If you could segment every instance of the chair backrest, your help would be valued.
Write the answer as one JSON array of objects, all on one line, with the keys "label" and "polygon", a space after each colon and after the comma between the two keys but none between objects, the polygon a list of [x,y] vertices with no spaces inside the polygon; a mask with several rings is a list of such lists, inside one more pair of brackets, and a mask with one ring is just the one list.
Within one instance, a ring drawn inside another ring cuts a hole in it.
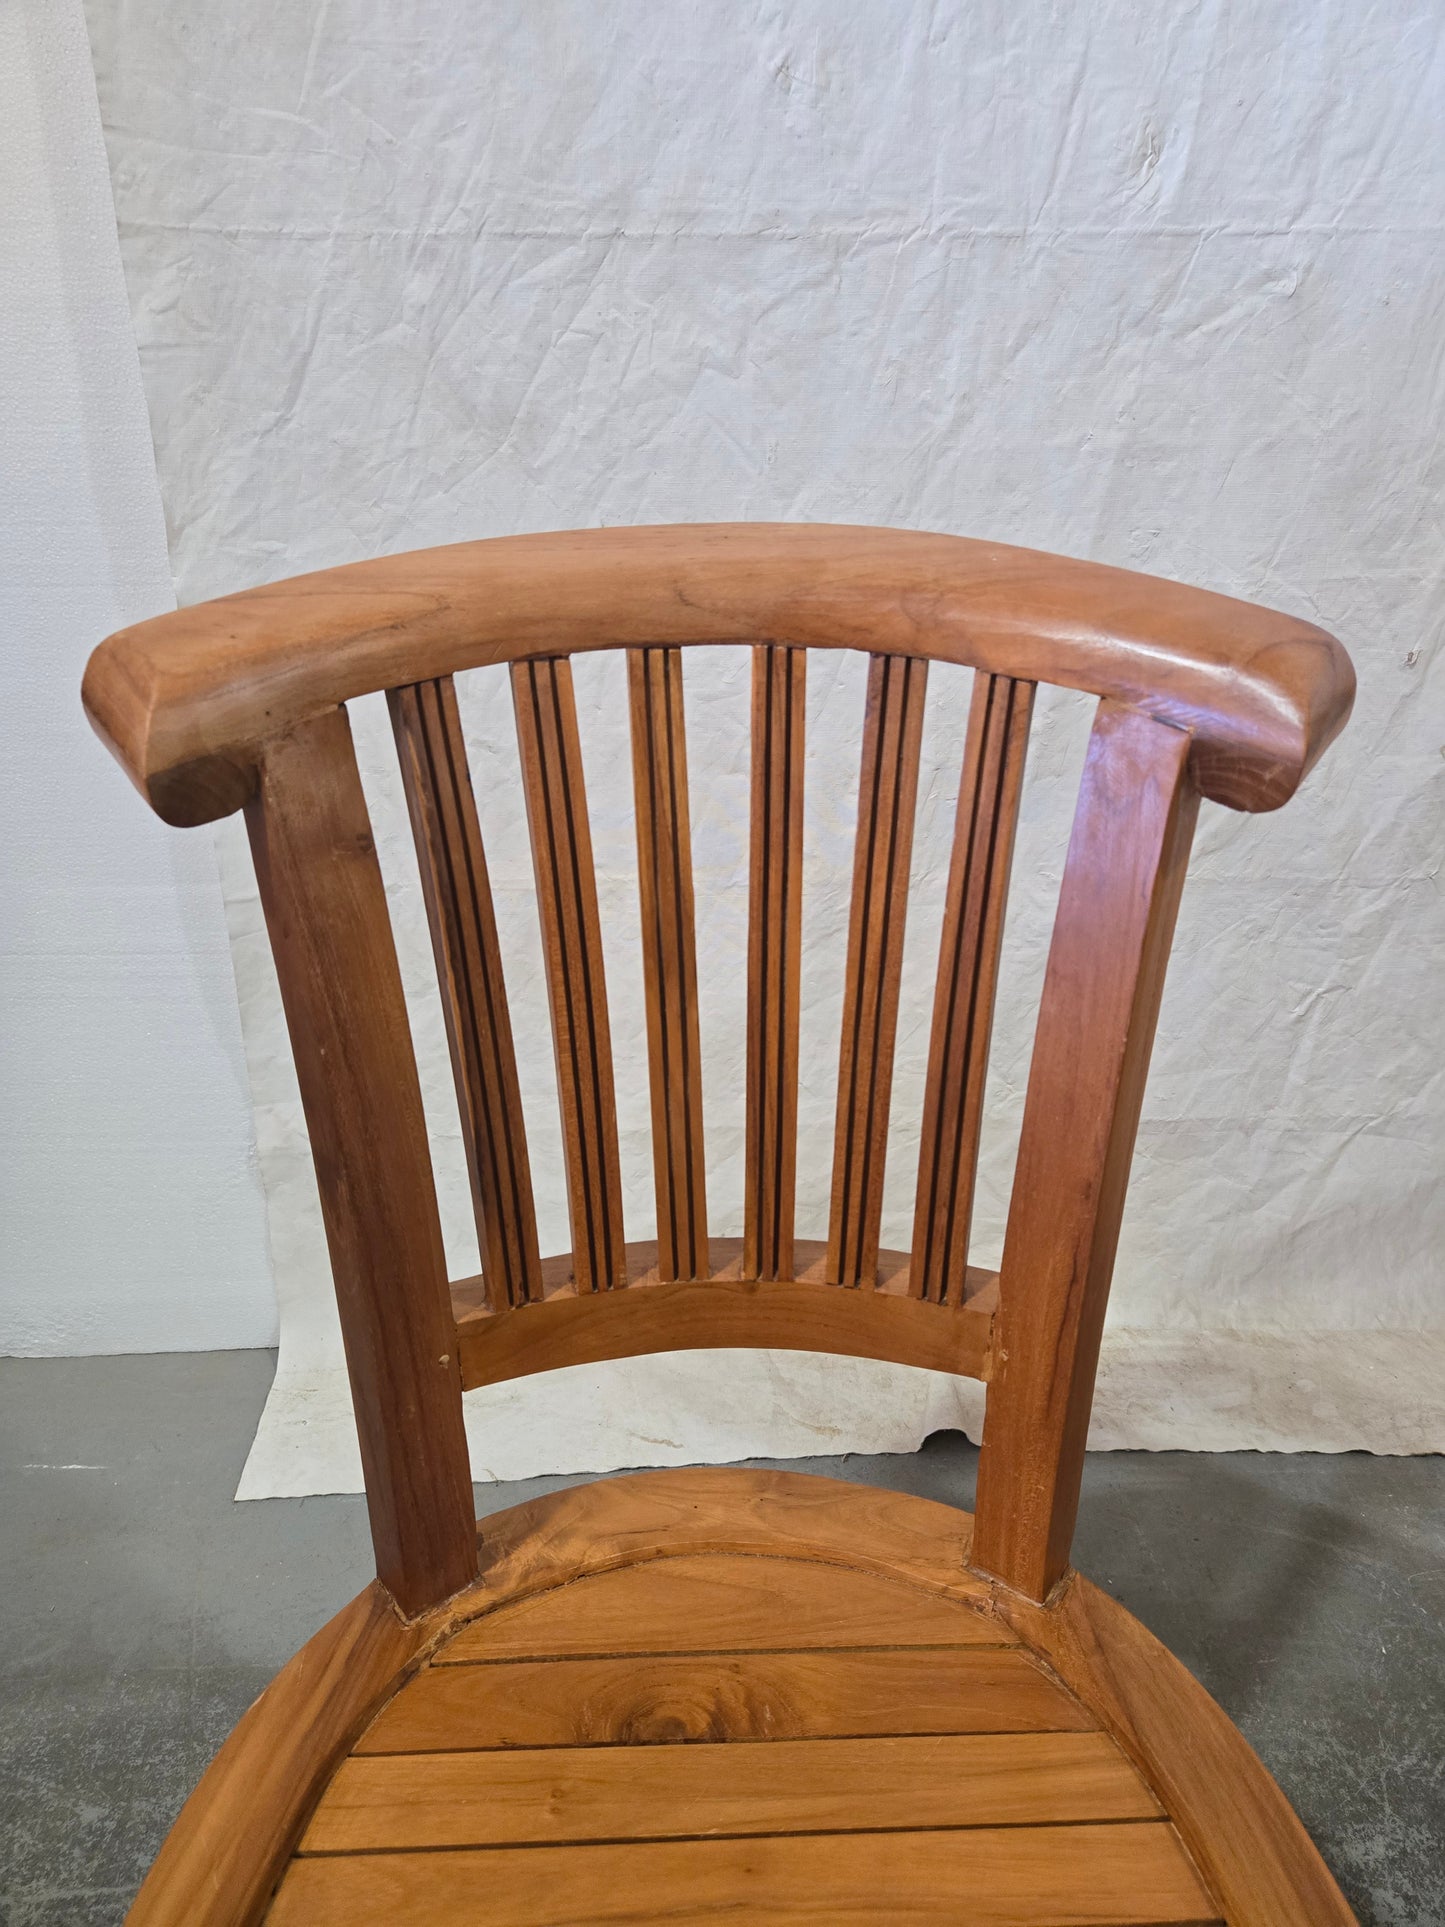
[{"label": "chair backrest", "polygon": [[[1040,1600],[1066,1571],[1102,1323],[1162,980],[1200,795],[1251,811],[1284,802],[1349,714],[1354,676],[1339,643],[1307,623],[1157,579],[957,538],[882,530],[722,524],[497,539],[336,569],[169,615],[112,636],[92,657],[83,692],[90,717],[159,814],[183,825],[245,809],[312,1141],[351,1374],[379,1575],[410,1613],[467,1584],[477,1565],[461,1389],[566,1364],[699,1345],[762,1345],[874,1356],[975,1375],[989,1384],[974,1545],[977,1565]],[[741,1240],[709,1235],[681,650],[719,641],[754,645],[744,1193]],[[969,1232],[1000,941],[1034,688],[1042,680],[1099,696],[1060,894],[1037,1028],[1000,1274],[969,1267]],[[806,652],[840,646],[869,653],[828,1240],[795,1239]],[[570,1253],[540,1252],[510,1019],[485,858],[452,675],[495,662],[510,665],[553,1027],[571,1227]],[[627,650],[657,1211],[657,1242],[627,1244],[598,906],[569,655],[607,647]],[[387,690],[442,988],[483,1259],[480,1279],[448,1282],[407,1011],[344,703]],[[931,660],[975,669],[928,1058],[911,1252],[880,1251],[884,1167],[925,688]]]}]

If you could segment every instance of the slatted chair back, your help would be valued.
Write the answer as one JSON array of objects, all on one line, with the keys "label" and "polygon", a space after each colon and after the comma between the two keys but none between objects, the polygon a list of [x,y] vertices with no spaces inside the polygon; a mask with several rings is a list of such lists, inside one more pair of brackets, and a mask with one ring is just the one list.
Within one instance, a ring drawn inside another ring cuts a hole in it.
[{"label": "slatted chair back", "polygon": [[[744,525],[509,538],[342,568],[160,618],[111,638],[92,658],[84,694],[92,719],[161,816],[184,824],[245,809],[312,1141],[351,1374],[379,1575],[410,1614],[467,1584],[477,1565],[461,1389],[572,1363],[702,1345],[757,1345],[866,1355],[975,1375],[990,1385],[973,1552],[976,1565],[1041,1600],[1067,1568],[1102,1321],[1168,950],[1200,795],[1243,810],[1284,802],[1348,715],[1354,678],[1340,645],[1309,624],[1168,582],[956,538],[887,531]],[[706,1175],[683,680],[685,647],[720,641],[753,645],[752,754],[745,1149],[741,1240],[711,1235]],[[969,1266],[969,1236],[1000,943],[1034,690],[1044,680],[1098,696],[1046,971],[1000,1275]],[[809,649],[857,648],[869,655],[827,1242],[795,1238],[805,692]],[[484,663],[509,663],[552,1018],[571,1229],[568,1254],[540,1252],[512,1028],[479,819],[452,676]],[[627,650],[657,1213],[656,1243],[627,1242],[598,904],[570,656],[602,647]],[[480,1280],[448,1281],[401,980],[344,703],[387,690],[441,985],[483,1259]],[[930,660],[975,670],[937,975],[910,1252],[879,1249],[920,737]]]}]

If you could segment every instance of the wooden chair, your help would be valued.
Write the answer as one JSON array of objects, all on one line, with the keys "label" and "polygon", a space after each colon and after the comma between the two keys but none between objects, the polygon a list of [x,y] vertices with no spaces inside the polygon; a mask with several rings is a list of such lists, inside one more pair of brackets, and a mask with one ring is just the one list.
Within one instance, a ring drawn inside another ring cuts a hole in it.
[{"label": "wooden chair", "polygon": [[[379,1578],[294,1658],[235,1729],[175,1824],[130,1915],[139,1923],[367,1923],[788,1922],[1189,1923],[1316,1927],[1353,1918],[1283,1795],[1219,1707],[1141,1625],[1068,1565],[1096,1361],[1148,1057],[1199,797],[1252,812],[1282,805],[1349,714],[1354,675],[1340,645],[1307,623],[1161,580],[958,538],[867,529],[743,525],[598,531],[485,541],[336,569],[165,616],[108,639],[86,673],[87,711],[154,809],[179,826],[245,809],[315,1154],[361,1444]],[[737,1344],[863,1355],[975,1376],[989,1386],[976,1518],[935,1503],[799,1475],[731,1470],[652,1472],[562,1491],[475,1524],[461,1390],[586,1360]],[[743,1238],[711,1237],[705,1178],[682,677],[686,644],[753,644],[750,930]],[[1048,959],[1000,1275],[969,1266],[969,1224],[1004,905],[1034,686],[1044,680],[1099,697]],[[794,1238],[805,667],[811,647],[870,653],[828,1241]],[[452,675],[502,661],[511,667],[556,1049],[573,1251],[540,1256],[505,988]],[[609,647],[628,651],[659,1236],[626,1243],[597,903],[569,655]],[[428,904],[475,1197],[483,1276],[448,1285],[407,1012],[344,703],[387,690]],[[879,1250],[882,1184],[920,732],[929,661],[972,666],[975,678],[939,964],[911,1253]]]}]

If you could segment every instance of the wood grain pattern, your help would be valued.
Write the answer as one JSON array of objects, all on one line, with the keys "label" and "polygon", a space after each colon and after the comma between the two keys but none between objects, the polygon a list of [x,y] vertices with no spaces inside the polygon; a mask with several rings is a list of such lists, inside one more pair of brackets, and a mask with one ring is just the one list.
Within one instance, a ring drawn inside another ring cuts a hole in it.
[{"label": "wood grain pattern", "polygon": [[919,1733],[1003,1733],[1086,1730],[1096,1723],[1018,1648],[965,1646],[950,1648],[871,1648],[844,1650],[603,1656],[430,1667],[419,1673],[380,1713],[353,1750],[360,1755],[523,1747],[630,1746],[724,1743]]},{"label": "wood grain pattern", "polygon": [[613,1068],[594,867],[570,663],[546,658],[513,665],[512,680],[552,1019],[577,1291],[597,1292],[625,1282],[624,1231]]},{"label": "wood grain pattern", "polygon": [[680,648],[629,650],[628,663],[658,1236],[658,1269],[664,1280],[695,1279],[709,1273],[693,886]]},{"label": "wood grain pattern", "polygon": [[792,1927],[825,1921],[832,1927],[886,1927],[899,1922],[1000,1927],[1217,1927],[1218,1915],[1168,1825],[1148,1822],[1117,1825],[779,1837],[305,1858],[293,1862],[270,1918],[281,1927],[475,1927],[481,1894],[489,1917],[513,1927],[575,1927],[656,1920],[688,1925],[746,1920],[749,1927]]},{"label": "wood grain pattern", "polygon": [[[312,1847],[285,1871],[277,1920],[693,1920],[1231,1922],[1233,1927],[1345,1927],[1350,1914],[1287,1805],[1225,1716],[1133,1620],[1067,1570],[1098,1346],[1167,954],[1200,793],[1249,810],[1282,803],[1348,715],[1354,677],[1337,643],[1309,625],[1148,578],[950,538],[861,530],[718,527],[508,539],[328,572],[146,623],[101,645],[85,678],[90,716],[162,816],[197,823],[245,805],[312,1140],[351,1374],[380,1581],[296,1659],[238,1729],[188,1804],[132,1914],[136,1921],[251,1927],[314,1809]],[[460,1386],[676,1345],[762,1343],[905,1360],[991,1379],[977,1522],[906,1498],[766,1473],[652,1475],[545,1499],[473,1528]],[[680,645],[727,641],[755,644],[744,1240],[708,1240]],[[1040,678],[1100,695],[1050,952],[1000,1281],[968,1269],[967,1242],[992,1003],[1032,684]],[[805,647],[871,653],[828,1246],[794,1240]],[[558,1067],[573,1252],[541,1261],[485,865],[450,674],[500,660],[511,664]],[[569,650],[610,646],[629,653],[660,1241],[624,1244],[611,1042]],[[343,700],[390,689],[469,1145],[485,1271],[449,1295],[406,1011]],[[911,1258],[877,1249],[924,681],[932,659],[978,669],[944,924]]]},{"label": "wood grain pattern", "polygon": [[919,1646],[1012,1644],[1013,1636],[997,1617],[972,1605],[874,1574],[847,1571],[800,1559],[713,1553],[662,1557],[579,1580],[470,1621],[435,1657],[438,1664],[605,1654],[772,1650],[791,1637],[803,1638],[810,1650],[874,1645]]},{"label": "wood grain pattern", "polygon": [[461,1406],[460,1371],[418,1079],[386,902],[345,711],[335,710],[267,746],[247,822],[315,1163],[356,1415],[378,1575],[409,1615],[434,1605],[475,1577],[474,1512]]},{"label": "wood grain pattern", "polygon": [[832,1571],[893,1575],[910,1586],[991,1610],[989,1589],[966,1569],[971,1518],[952,1509],[915,1501],[898,1512],[892,1494],[796,1475],[702,1469],[621,1478],[555,1493],[487,1519],[481,1531],[481,1577],[473,1588],[424,1618],[404,1626],[380,1585],[368,1589],[298,1653],[240,1722],[190,1797],[129,1917],[136,1927],[252,1927],[333,1766],[379,1705],[424,1657],[478,1614],[486,1618],[586,1576],[666,1554],[694,1552],[822,1559]]},{"label": "wood grain pattern", "polygon": [[1118,1602],[1075,1573],[1048,1609],[1000,1587],[995,1598],[998,1610],[1059,1677],[1083,1698],[1156,1790],[1199,1866],[1222,1902],[1231,1927],[1355,1927],[1355,1917],[1286,1798],[1233,1723],[1188,1670]]},{"label": "wood grain pattern", "polygon": [[896,1029],[927,672],[926,660],[876,655],[871,659],[863,739],[842,1025],[830,1214],[828,1277],[834,1284],[871,1289],[876,1281]]},{"label": "wood grain pattern", "polygon": [[909,1295],[908,1254],[884,1252],[879,1257],[880,1290],[867,1293],[840,1293],[826,1284],[825,1245],[798,1240],[794,1248],[798,1277],[762,1281],[745,1276],[741,1241],[713,1239],[708,1276],[694,1281],[665,1281],[659,1276],[656,1244],[627,1245],[627,1286],[599,1298],[571,1293],[571,1255],[542,1261],[544,1300],[511,1310],[490,1311],[480,1281],[462,1280],[452,1291],[464,1385],[467,1389],[565,1366],[680,1349],[759,1346],[878,1358],[987,1380],[992,1368],[993,1319],[997,1301],[996,1273],[970,1270],[962,1303],[944,1308]]},{"label": "wood grain pattern", "polygon": [[540,1263],[530,1169],[515,1053],[490,886],[454,685],[447,678],[390,691],[389,704],[417,851],[460,1109],[488,1302],[496,1306],[521,1304],[541,1293]]},{"label": "wood grain pattern", "polygon": [[608,647],[766,641],[797,647],[848,647],[952,662],[1024,680],[1078,688],[1133,707],[1193,733],[1193,777],[1204,795],[1241,809],[1279,806],[1347,720],[1355,686],[1348,656],[1334,639],[1308,622],[1161,579],[988,542],[909,531],[779,524],[722,524],[698,527],[606,529],[492,539],[349,565],[172,613],[120,632],[94,652],[82,691],[91,720],[155,809],[170,822],[202,822],[239,808],[252,787],[257,748],[266,738],[351,697],[491,663]]},{"label": "wood grain pattern", "polygon": [[1031,684],[980,674],[975,676],[946,895],[923,1112],[912,1246],[916,1255],[910,1285],[919,1296],[941,1303],[958,1303],[966,1287],[969,1241],[1000,949],[1034,690]]},{"label": "wood grain pattern", "polygon": [[[1186,1918],[1212,1921],[1222,1914],[1239,1927],[1350,1927],[1352,1917],[1293,1813],[1239,1732],[1190,1675],[1119,1605],[1075,1577],[1042,1607],[968,1569],[970,1517],[936,1502],[797,1474],[705,1468],[612,1479],[547,1495],[484,1522],[482,1576],[471,1590],[408,1627],[398,1621],[382,1588],[372,1587],[309,1644],[246,1715],[190,1800],[130,1917],[140,1927],[252,1927],[337,1758],[372,1708],[470,1620],[478,1627],[558,1588],[578,1598],[574,1580],[675,1555],[817,1561],[843,1587],[858,1573],[893,1579],[988,1615],[1039,1654],[1155,1787],[1220,1901]],[[752,1885],[718,1902],[753,1919],[782,1918],[816,1900],[824,1918],[929,1919],[931,1863],[917,1860],[915,1841],[978,1840],[966,1834],[891,1835],[886,1851],[868,1834],[832,1891],[746,1855]],[[655,1893],[646,1864],[575,1862],[577,1886],[550,1892],[562,1919],[575,1921],[622,1892],[637,1918],[637,1896]],[[366,1908],[393,1906],[398,1888],[353,1885],[339,1892],[296,1886],[294,1868],[274,1920],[367,1920]],[[478,1892],[508,1920],[522,1919],[491,1880],[494,1849],[483,1859],[465,1855],[473,1919]],[[1044,1829],[1009,1828],[1019,1879],[1055,1852]],[[997,1897],[987,1884],[962,1900],[951,1885],[938,1899],[934,1918],[975,1920]],[[403,1897],[415,1920],[446,1920],[447,1886],[428,1887],[421,1872]],[[1043,1913],[1046,1920],[1170,1918],[1169,1914],[1122,1913]],[[689,1860],[687,1900],[707,1918],[708,1888]],[[1057,1851],[1082,1869],[1084,1908],[1094,1900],[1088,1861]],[[843,1836],[828,1835],[826,1865],[851,1852]],[[881,1866],[892,1883],[884,1896],[867,1885]],[[900,1868],[911,1873],[906,1913],[897,1889]],[[991,1862],[968,1861],[968,1880],[984,1880]],[[1019,1905],[1018,1920],[1032,1918],[1016,1890],[997,1905]],[[691,1755],[669,1747],[654,1757],[673,1762]],[[715,1754],[766,1753],[758,1747],[711,1749]],[[1106,1828],[1079,1828],[1079,1846]],[[1147,1886],[1127,1901],[1145,1905]]]},{"label": "wood grain pattern", "polygon": [[[1162,1818],[1160,1806],[1111,1740],[1098,1732],[1007,1735],[932,1735],[853,1740],[779,1741],[763,1746],[572,1749],[562,1764],[551,1749],[357,1757],[342,1763],[298,1848],[302,1853],[337,1853],[628,1839],[1118,1821]],[[861,1787],[870,1789],[866,1812],[858,1810]]]},{"label": "wood grain pattern", "polygon": [[1092,734],[1061,891],[1040,1009],[1001,1271],[998,1351],[979,1470],[975,1562],[1030,1597],[1043,1600],[1068,1568],[1098,1351],[1147,1067],[1199,800],[1188,774],[1188,738],[1140,713],[1102,704]]},{"label": "wood grain pattern", "polygon": [[754,649],[752,687],[752,765],[743,1268],[745,1276],[777,1280],[792,1275],[796,1168],[798,1050],[800,1003],[802,847],[806,652],[766,645]]},{"label": "wood grain pattern", "polygon": [[810,1560],[846,1572],[863,1572],[908,1583],[994,1611],[994,1587],[969,1567],[973,1517],[955,1508],[921,1500],[900,1507],[897,1493],[797,1473],[703,1467],[628,1475],[547,1495],[481,1521],[480,1579],[467,1616],[474,1616],[599,1573],[660,1558],[717,1553]]}]

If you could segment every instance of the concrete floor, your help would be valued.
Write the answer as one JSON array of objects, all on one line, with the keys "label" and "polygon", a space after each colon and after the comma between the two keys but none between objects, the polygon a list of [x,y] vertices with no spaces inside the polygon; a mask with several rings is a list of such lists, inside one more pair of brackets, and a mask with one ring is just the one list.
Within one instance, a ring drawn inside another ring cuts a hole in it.
[{"label": "concrete floor", "polygon": [[[7,1927],[93,1927],[118,1921],[184,1797],[239,1714],[291,1653],[370,1577],[367,1527],[360,1497],[235,1504],[230,1500],[272,1372],[270,1353],[0,1362],[0,1922]],[[1201,1678],[1255,1745],[1302,1814],[1366,1927],[1441,1927],[1445,1920],[1445,1460],[1119,1453],[1090,1460],[1076,1562],[1136,1612]],[[792,1466],[971,1505],[975,1453],[959,1435],[939,1435],[915,1456],[789,1461]],[[477,1488],[479,1513],[574,1481]]]}]

